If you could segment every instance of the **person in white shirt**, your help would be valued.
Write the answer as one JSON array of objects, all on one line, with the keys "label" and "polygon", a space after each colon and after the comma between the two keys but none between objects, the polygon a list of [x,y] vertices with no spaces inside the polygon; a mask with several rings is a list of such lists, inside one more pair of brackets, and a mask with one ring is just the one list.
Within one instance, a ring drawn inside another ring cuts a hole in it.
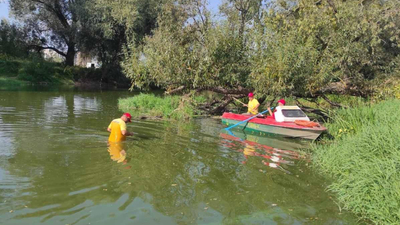
[{"label": "person in white shirt", "polygon": [[[281,111],[281,107],[285,105],[286,103],[287,102],[283,99],[281,99],[277,102],[278,104],[278,105],[275,109],[273,113],[270,107],[268,107],[268,109],[270,116],[271,116],[278,122],[283,122],[284,120],[282,113],[279,111]],[[277,112],[279,113],[276,113]]]}]

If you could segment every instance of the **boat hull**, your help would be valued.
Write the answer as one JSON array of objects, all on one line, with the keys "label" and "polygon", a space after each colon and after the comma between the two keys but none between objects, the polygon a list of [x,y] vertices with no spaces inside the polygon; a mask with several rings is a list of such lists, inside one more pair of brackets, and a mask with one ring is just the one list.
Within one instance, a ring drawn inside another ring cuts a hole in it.
[{"label": "boat hull", "polygon": [[[270,134],[274,134],[285,137],[301,138],[315,140],[320,134],[327,129],[323,127],[311,128],[299,126],[292,122],[277,122],[272,118],[256,118],[251,120],[247,123],[243,123],[235,127],[234,129],[239,129],[244,130],[249,133],[264,136],[266,136]],[[222,117],[222,123],[225,125],[230,126],[238,123],[250,117],[231,113],[225,113]]]}]

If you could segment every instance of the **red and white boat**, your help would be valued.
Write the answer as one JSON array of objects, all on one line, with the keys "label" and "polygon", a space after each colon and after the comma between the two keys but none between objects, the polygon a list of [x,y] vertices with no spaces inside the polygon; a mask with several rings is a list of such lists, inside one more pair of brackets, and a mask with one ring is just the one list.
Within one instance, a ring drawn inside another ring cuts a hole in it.
[{"label": "red and white boat", "polygon": [[[275,134],[281,136],[288,137],[301,138],[314,140],[327,129],[318,123],[310,121],[306,114],[297,106],[283,106],[281,107],[277,107],[277,110],[274,114],[274,118],[269,116],[262,118],[254,118],[245,123],[240,124],[234,128],[237,129],[241,129],[251,134],[255,134],[263,136],[270,134]],[[234,125],[253,116],[225,112],[222,116],[222,123],[228,126]]]}]

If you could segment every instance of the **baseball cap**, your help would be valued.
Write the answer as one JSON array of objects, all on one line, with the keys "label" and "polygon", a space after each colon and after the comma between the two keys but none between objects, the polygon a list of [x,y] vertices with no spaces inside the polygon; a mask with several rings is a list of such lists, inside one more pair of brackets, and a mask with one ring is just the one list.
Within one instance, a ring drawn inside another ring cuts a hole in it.
[{"label": "baseball cap", "polygon": [[248,95],[248,97],[253,97],[254,95],[251,91]]},{"label": "baseball cap", "polygon": [[127,117],[129,123],[130,121],[131,123],[131,114],[129,113],[124,113],[123,115]]},{"label": "baseball cap", "polygon": [[281,99],[277,102],[282,104],[285,105],[286,103],[284,99],[283,99]]}]

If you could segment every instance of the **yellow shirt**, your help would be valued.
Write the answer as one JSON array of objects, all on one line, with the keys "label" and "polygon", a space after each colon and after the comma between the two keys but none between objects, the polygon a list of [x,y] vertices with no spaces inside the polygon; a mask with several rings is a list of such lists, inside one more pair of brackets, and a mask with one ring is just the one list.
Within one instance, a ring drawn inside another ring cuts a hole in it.
[{"label": "yellow shirt", "polygon": [[110,124],[108,127],[111,131],[108,141],[111,142],[117,142],[124,141],[126,137],[122,133],[122,131],[126,131],[126,124],[123,120],[119,118],[120,119],[114,119]]},{"label": "yellow shirt", "polygon": [[255,108],[258,104],[259,106],[259,103],[257,99],[253,98],[252,100],[248,102],[248,113],[250,113],[254,115],[258,114],[258,107],[256,110]]}]

